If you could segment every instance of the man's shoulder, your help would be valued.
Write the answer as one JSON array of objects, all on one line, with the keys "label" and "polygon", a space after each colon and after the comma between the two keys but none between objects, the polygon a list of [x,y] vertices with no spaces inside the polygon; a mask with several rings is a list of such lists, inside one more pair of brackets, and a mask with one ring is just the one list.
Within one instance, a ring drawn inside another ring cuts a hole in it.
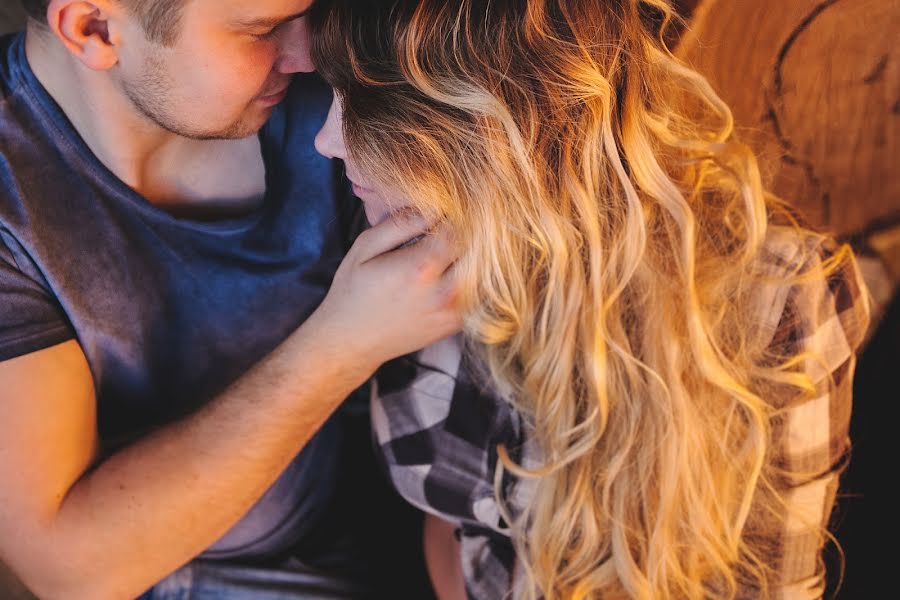
[{"label": "man's shoulder", "polygon": [[17,84],[16,69],[19,54],[18,46],[24,43],[24,33],[19,32],[0,36],[0,106],[4,105],[14,93],[18,86]]},{"label": "man's shoulder", "polygon": [[0,36],[0,225],[7,221],[11,213],[21,212],[26,201],[33,196],[44,196],[48,190],[59,190],[68,184],[64,172],[71,169],[59,160],[61,144],[65,144],[58,132],[58,126],[49,115],[49,101],[37,89],[24,55],[25,33]]},{"label": "man's shoulder", "polygon": [[27,92],[24,59],[24,32],[0,36],[0,187],[7,188],[11,171],[17,171],[24,158],[29,165],[36,160],[38,164],[47,163],[48,157],[39,142],[44,137],[36,130],[44,128],[37,117],[39,113],[36,109],[37,99]]}]

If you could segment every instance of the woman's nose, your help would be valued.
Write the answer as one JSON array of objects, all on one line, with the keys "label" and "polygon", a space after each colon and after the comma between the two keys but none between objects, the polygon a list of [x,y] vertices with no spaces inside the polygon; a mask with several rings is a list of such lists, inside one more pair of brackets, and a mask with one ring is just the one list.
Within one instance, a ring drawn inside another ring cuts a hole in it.
[{"label": "woman's nose", "polygon": [[347,154],[344,141],[342,117],[341,103],[336,94],[335,95],[325,122],[315,139],[315,148],[319,153],[328,158],[346,160]]}]

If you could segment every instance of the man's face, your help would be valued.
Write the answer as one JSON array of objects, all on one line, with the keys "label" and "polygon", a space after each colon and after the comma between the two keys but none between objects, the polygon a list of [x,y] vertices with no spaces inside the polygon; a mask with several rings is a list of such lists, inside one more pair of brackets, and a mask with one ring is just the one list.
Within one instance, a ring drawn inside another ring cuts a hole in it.
[{"label": "man's face", "polygon": [[314,0],[186,0],[177,39],[169,46],[147,40],[137,19],[129,21],[119,53],[118,74],[121,86],[137,110],[164,129],[186,137],[198,139],[236,139],[254,135],[269,118],[275,105],[283,101],[293,73],[314,71],[309,52],[309,38],[306,20],[302,15]]}]

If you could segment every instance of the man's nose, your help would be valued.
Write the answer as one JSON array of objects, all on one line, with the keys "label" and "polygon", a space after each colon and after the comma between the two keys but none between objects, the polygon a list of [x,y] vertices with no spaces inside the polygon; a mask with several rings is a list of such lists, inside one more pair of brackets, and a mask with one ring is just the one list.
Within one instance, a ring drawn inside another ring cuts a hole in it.
[{"label": "man's nose", "polygon": [[336,97],[333,101],[324,125],[318,133],[315,139],[315,148],[322,155],[328,158],[346,160],[347,156],[343,133],[343,126],[340,102]]},{"label": "man's nose", "polygon": [[306,73],[315,71],[311,55],[311,38],[307,18],[299,18],[283,25],[283,33],[279,36],[280,42],[280,54],[275,67],[277,71],[283,74]]}]

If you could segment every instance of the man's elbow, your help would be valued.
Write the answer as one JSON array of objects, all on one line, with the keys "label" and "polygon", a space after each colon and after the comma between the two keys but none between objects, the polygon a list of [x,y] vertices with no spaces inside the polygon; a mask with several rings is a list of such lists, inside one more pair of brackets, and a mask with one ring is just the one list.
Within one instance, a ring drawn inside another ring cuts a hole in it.
[{"label": "man's elbow", "polygon": [[43,560],[29,568],[20,569],[16,574],[31,593],[42,600],[68,600],[72,599],[99,600],[131,600],[145,591],[138,586],[133,578],[124,578],[120,574],[104,572],[95,565],[84,566],[78,558],[72,556]]}]

